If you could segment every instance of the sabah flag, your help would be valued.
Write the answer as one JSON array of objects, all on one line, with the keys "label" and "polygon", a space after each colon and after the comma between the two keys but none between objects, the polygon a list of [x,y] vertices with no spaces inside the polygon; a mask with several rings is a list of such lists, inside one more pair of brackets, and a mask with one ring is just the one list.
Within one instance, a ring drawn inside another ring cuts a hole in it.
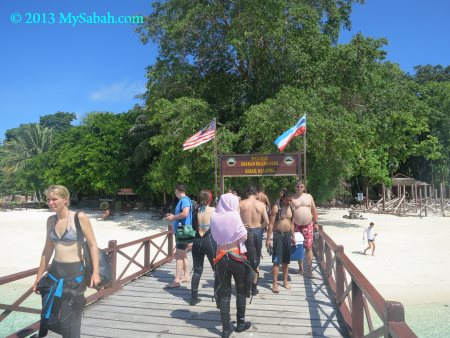
[{"label": "sabah flag", "polygon": [[294,137],[299,136],[305,133],[306,131],[306,113],[304,116],[300,118],[298,122],[292,127],[285,132],[275,140],[275,144],[278,148],[280,152],[282,152],[291,140]]},{"label": "sabah flag", "polygon": [[216,122],[215,124],[215,119],[213,119],[208,126],[204,128],[192,136],[187,139],[183,144],[183,150],[187,150],[198,146],[209,141],[215,137],[215,129]]}]

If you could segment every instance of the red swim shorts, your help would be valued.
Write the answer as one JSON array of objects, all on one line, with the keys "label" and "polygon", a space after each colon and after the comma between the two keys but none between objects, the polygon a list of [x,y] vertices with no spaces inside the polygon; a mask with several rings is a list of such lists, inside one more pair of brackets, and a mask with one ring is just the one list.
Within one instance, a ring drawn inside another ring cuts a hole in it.
[{"label": "red swim shorts", "polygon": [[308,223],[310,224],[304,225],[305,226],[301,225],[294,224],[294,231],[297,232],[301,232],[304,238],[304,242],[303,244],[305,249],[310,249],[312,248],[313,240],[313,228],[314,230],[313,222]]}]

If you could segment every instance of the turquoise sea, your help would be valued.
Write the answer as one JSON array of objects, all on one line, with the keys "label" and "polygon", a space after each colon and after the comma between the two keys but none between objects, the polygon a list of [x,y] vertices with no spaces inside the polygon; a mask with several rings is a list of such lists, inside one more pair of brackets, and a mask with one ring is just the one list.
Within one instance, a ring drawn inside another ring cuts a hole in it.
[{"label": "turquoise sea", "polygon": [[[35,314],[19,313],[13,312],[5,319],[0,324],[0,337],[4,337],[21,329],[39,320],[39,315]],[[15,284],[17,285],[6,285],[0,286],[0,303],[11,304],[18,298],[31,286],[27,285]],[[40,309],[41,307],[41,299],[39,295],[33,294],[20,305],[22,306]]]},{"label": "turquoise sea", "polygon": [[450,337],[450,302],[446,303],[432,303],[428,304],[406,305],[405,310],[406,321],[419,338],[446,338]]}]

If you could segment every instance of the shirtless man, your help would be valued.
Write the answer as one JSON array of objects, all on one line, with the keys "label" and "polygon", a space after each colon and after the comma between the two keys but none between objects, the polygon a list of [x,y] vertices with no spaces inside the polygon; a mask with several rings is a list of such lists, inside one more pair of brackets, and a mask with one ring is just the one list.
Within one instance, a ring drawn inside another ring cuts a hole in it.
[{"label": "shirtless man", "polygon": [[[312,262],[313,256],[312,249],[314,230],[318,230],[318,213],[312,196],[304,192],[305,188],[305,185],[303,181],[297,181],[296,186],[296,192],[292,204],[294,208],[294,228],[295,232],[301,232],[304,237],[304,244],[307,266],[307,276],[312,278]],[[299,260],[299,272],[301,272],[301,266]]]},{"label": "shirtless man", "polygon": [[[258,246],[257,251],[259,256],[261,256],[261,252],[263,232],[263,228],[267,226],[269,223],[268,215],[266,209],[266,205],[260,201],[256,199],[257,191],[254,186],[250,186],[247,191],[247,198],[240,201],[240,215],[243,222],[245,226],[250,227],[258,238]],[[252,288],[252,294],[256,295],[258,292],[256,288],[258,275],[256,273],[255,282]],[[258,269],[259,272],[259,266]]]},{"label": "shirtless man", "polygon": [[268,197],[265,193],[264,188],[263,186],[258,186],[257,189],[257,193],[256,197],[259,201],[263,202],[266,206],[266,210],[269,216],[270,215],[271,207],[271,205]]},{"label": "shirtless man", "polygon": [[295,237],[294,232],[294,222],[293,224],[294,212],[291,205],[293,198],[292,194],[286,190],[280,200],[280,205],[276,204],[272,207],[266,242],[266,247],[270,246],[272,242],[270,238],[273,232],[273,251],[272,257],[273,269],[273,293],[279,293],[278,282],[279,266],[282,265],[283,279],[283,286],[287,289],[291,288],[288,282],[288,266],[290,262],[291,246],[292,242]]}]

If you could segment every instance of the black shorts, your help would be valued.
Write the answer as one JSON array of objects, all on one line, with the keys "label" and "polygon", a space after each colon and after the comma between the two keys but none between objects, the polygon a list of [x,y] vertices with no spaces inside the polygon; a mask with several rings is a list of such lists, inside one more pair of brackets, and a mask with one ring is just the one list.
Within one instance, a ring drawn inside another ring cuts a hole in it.
[{"label": "black shorts", "polygon": [[290,262],[291,246],[291,242],[292,232],[281,232],[277,231],[273,233],[273,248],[272,263],[277,264],[289,264]]},{"label": "black shorts", "polygon": [[188,243],[176,243],[176,249],[185,250],[187,249],[188,245]]}]

